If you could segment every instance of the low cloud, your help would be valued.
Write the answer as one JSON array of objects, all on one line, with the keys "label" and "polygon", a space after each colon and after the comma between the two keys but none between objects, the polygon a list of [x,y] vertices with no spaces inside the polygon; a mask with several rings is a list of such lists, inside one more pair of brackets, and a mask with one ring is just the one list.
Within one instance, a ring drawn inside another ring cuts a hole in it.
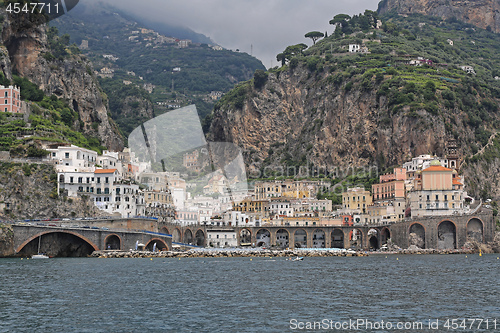
[{"label": "low cloud", "polygon": [[289,45],[300,43],[311,44],[311,40],[305,38],[304,34],[312,30],[333,33],[333,27],[327,23],[338,13],[356,14],[361,13],[366,9],[376,10],[379,0],[181,0],[104,0],[104,2],[120,8],[146,19],[187,27],[210,38],[225,48],[251,53],[258,58],[268,67],[277,65],[276,55],[282,51]]}]

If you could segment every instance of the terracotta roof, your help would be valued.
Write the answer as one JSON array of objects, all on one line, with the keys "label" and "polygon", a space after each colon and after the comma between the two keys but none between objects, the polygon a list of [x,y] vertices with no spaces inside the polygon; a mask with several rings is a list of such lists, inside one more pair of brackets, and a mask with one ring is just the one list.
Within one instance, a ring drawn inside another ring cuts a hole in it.
[{"label": "terracotta roof", "polygon": [[118,170],[116,169],[96,169],[95,172],[95,174],[111,174]]},{"label": "terracotta roof", "polygon": [[454,185],[458,185],[463,186],[463,184],[457,180],[455,179],[454,178],[452,184]]},{"label": "terracotta roof", "polygon": [[449,169],[442,166],[433,165],[423,170],[423,172],[430,172],[443,171],[447,171],[452,172],[452,169]]}]

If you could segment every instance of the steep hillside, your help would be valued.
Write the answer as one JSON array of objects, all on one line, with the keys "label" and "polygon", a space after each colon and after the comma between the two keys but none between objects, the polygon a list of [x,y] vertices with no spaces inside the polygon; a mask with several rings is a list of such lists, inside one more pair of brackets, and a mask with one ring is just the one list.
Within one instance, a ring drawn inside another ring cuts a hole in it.
[{"label": "steep hillside", "polygon": [[109,121],[106,101],[102,93],[90,63],[84,58],[78,55],[78,48],[69,46],[69,40],[57,37],[57,31],[49,31],[45,24],[33,24],[32,20],[38,19],[24,14],[18,15],[6,12],[4,8],[0,6],[0,14],[3,18],[3,23],[0,42],[3,46],[2,70],[5,78],[11,81],[13,72],[35,84],[47,95],[65,100],[70,108],[77,113],[78,123],[76,129],[90,136],[96,137],[109,149],[120,150],[123,146],[123,141],[115,125]]},{"label": "steep hillside", "polygon": [[409,0],[382,0],[379,5],[379,13],[384,14],[394,11],[400,14],[408,15],[409,14],[423,14],[440,17],[444,19],[448,19],[455,18],[462,21],[467,22],[483,29],[488,29],[500,34],[500,2],[497,0]]},{"label": "steep hillside", "polygon": [[[499,116],[500,81],[495,79],[500,61],[500,36],[484,31],[473,31],[470,26],[455,21],[447,22],[422,16],[412,16],[402,19],[398,17],[385,17],[382,29],[375,29],[376,15],[369,12],[340,23],[335,33],[305,51],[305,45],[290,46],[279,57],[285,64],[266,73],[257,73],[253,80],[240,85],[224,97],[216,106],[210,131],[212,139],[218,141],[232,141],[244,148],[246,162],[255,175],[268,175],[271,168],[280,176],[292,167],[319,167],[329,169],[376,165],[382,170],[389,166],[400,164],[410,157],[425,153],[445,155],[447,142],[457,141],[460,156],[465,159],[480,150],[500,126]],[[366,54],[348,53],[349,44],[358,44],[371,52]],[[471,65],[475,73],[469,74],[460,67]]]},{"label": "steep hillside", "polygon": [[[180,42],[180,36],[167,34],[181,32],[175,29],[170,30],[163,25],[155,25],[151,23],[139,23],[129,15],[121,12],[111,6],[86,4],[80,3],[74,10],[51,23],[61,31],[71,35],[71,41],[79,45],[84,41],[82,51],[93,63],[99,74],[104,77],[100,82],[109,98],[112,118],[118,123],[126,136],[130,131],[147,119],[178,107],[196,103],[201,119],[211,112],[216,96],[209,96],[211,92],[225,93],[231,89],[236,83],[250,79],[256,69],[265,69],[259,60],[247,54],[225,50],[210,43],[198,43],[194,40]],[[106,75],[101,74],[102,69],[111,71]],[[124,98],[125,91],[130,98]],[[162,29],[154,32],[153,28]]]},{"label": "steep hillside", "polygon": [[102,214],[92,201],[84,198],[66,198],[64,195],[60,196],[57,192],[57,174],[54,167],[50,165],[40,164],[28,164],[0,162],[0,220],[29,219],[39,219],[50,218],[98,216]]}]

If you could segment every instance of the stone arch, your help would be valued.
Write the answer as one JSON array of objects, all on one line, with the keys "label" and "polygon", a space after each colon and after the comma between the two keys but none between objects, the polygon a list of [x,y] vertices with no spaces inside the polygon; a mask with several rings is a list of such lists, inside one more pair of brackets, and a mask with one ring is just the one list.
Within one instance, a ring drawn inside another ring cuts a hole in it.
[{"label": "stone arch", "polygon": [[264,228],[263,229],[259,229],[256,234],[256,245],[257,247],[266,246],[266,247],[270,246],[270,239],[271,235],[269,230]]},{"label": "stone arch", "polygon": [[380,233],[378,229],[373,228],[369,230],[367,235],[368,243],[370,249],[378,250],[380,247],[380,241],[379,243],[380,237]]},{"label": "stone arch", "polygon": [[380,232],[380,244],[382,245],[387,244],[388,240],[391,238],[391,234],[389,228],[385,227],[384,226]]},{"label": "stone arch", "polygon": [[331,232],[331,247],[334,248],[343,248],[345,247],[344,240],[345,235],[342,229],[336,228]]},{"label": "stone arch", "polygon": [[[46,253],[50,256],[69,256],[68,253],[73,250],[81,252],[86,255],[90,255],[93,251],[97,251],[100,249],[94,243],[84,236],[72,231],[66,231],[59,230],[55,231],[45,231],[32,236],[25,241],[16,249],[16,253],[29,255],[38,253],[38,242],[37,240],[40,236],[42,241],[42,246],[41,251]],[[66,248],[62,249],[56,253],[49,251],[45,251],[43,247],[43,236],[54,235],[55,238],[58,235],[69,235],[78,239],[82,242],[78,248],[77,242],[70,242]],[[81,245],[84,245],[85,248],[82,248]]]},{"label": "stone arch", "polygon": [[297,229],[294,233],[294,240],[295,248],[307,248],[307,232],[303,229]]},{"label": "stone arch", "polygon": [[171,235],[167,227],[163,226],[160,230],[160,233],[167,234],[167,235]]},{"label": "stone arch", "polygon": [[448,220],[443,220],[438,226],[438,249],[456,249],[457,245],[456,234],[456,226],[453,222]]},{"label": "stone arch", "polygon": [[59,177],[59,181],[60,183],[64,183],[65,181],[65,177],[62,173]]},{"label": "stone arch", "polygon": [[182,233],[180,229],[179,228],[175,228],[173,231],[172,238],[173,241],[178,243],[182,242]]},{"label": "stone arch", "polygon": [[240,230],[239,235],[239,240],[240,246],[249,246],[253,245],[251,243],[252,233],[249,229],[245,228],[244,228]]},{"label": "stone arch", "polygon": [[206,237],[205,233],[202,229],[198,229],[195,234],[194,244],[197,246],[205,247]]},{"label": "stone arch", "polygon": [[421,249],[425,249],[426,247],[426,237],[425,239],[426,232],[425,228],[422,224],[418,223],[413,223],[409,228],[409,246],[415,246]]},{"label": "stone arch", "polygon": [[281,248],[288,248],[289,246],[289,240],[290,236],[289,232],[285,229],[278,229],[276,233],[276,245]]},{"label": "stone arch", "polygon": [[467,231],[467,241],[473,241],[480,242],[480,243],[484,242],[484,225],[482,221],[477,218],[473,218],[468,221],[466,229]]},{"label": "stone arch", "polygon": [[121,238],[117,235],[115,234],[111,234],[107,236],[106,237],[104,242],[105,246],[104,249],[107,250],[121,250],[121,246],[122,242]]},{"label": "stone arch", "polygon": [[193,240],[193,231],[192,233],[191,229],[187,228],[184,232],[183,239],[183,243],[186,244],[192,244]]},{"label": "stone arch", "polygon": [[313,243],[312,247],[315,248],[325,248],[326,246],[326,234],[324,230],[322,229],[315,229],[313,232]]},{"label": "stone arch", "polygon": [[362,249],[363,247],[363,240],[364,236],[362,231],[360,229],[356,228],[355,227],[349,234],[350,246],[355,248],[358,249]]},{"label": "stone arch", "polygon": [[169,248],[166,242],[163,240],[159,238],[153,238],[151,239],[150,239],[144,248],[147,250],[152,251],[155,243],[156,243],[156,249],[162,251],[168,251],[169,249]]}]

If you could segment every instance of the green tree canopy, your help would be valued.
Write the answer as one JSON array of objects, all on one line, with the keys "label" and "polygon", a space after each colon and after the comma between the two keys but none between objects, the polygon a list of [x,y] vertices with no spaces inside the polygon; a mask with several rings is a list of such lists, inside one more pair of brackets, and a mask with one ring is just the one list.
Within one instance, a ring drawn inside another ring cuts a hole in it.
[{"label": "green tree canopy", "polygon": [[322,38],[326,35],[321,32],[317,31],[312,31],[305,34],[306,39],[307,38],[311,38],[313,42],[314,45],[316,42],[319,38]]}]

